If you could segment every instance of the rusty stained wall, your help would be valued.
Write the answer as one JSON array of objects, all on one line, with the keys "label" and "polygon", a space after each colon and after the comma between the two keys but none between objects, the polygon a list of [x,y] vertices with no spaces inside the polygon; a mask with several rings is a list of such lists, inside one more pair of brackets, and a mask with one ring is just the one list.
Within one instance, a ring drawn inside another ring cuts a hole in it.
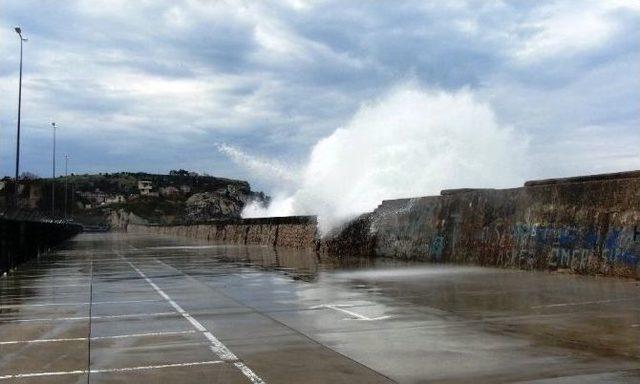
[{"label": "rusty stained wall", "polygon": [[443,191],[442,195],[400,200],[384,201],[371,215],[369,237],[371,254],[385,256],[443,262],[467,263],[483,265],[529,269],[568,269],[580,273],[640,277],[640,174],[634,172],[613,177],[609,176],[530,182],[525,187],[505,190],[471,190]]},{"label": "rusty stained wall", "polygon": [[315,249],[317,245],[316,232],[317,222],[315,217],[298,217],[254,219],[242,219],[190,225],[158,226],[128,224],[127,231],[131,233],[147,233],[186,237],[196,239],[228,244],[265,245],[301,249]]}]

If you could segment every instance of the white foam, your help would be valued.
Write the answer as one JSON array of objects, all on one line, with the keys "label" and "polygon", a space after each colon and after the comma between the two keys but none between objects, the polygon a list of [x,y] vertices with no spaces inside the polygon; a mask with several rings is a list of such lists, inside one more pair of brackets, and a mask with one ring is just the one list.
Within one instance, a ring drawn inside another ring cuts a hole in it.
[{"label": "white foam", "polygon": [[[270,207],[263,208],[256,204],[248,206],[242,214],[246,217],[271,216],[285,216],[295,214],[318,214],[320,228],[323,232],[361,213],[373,210],[383,199],[387,199],[437,194],[444,188],[475,187],[507,187],[521,185],[526,164],[528,141],[526,136],[499,124],[490,106],[482,102],[469,89],[452,92],[422,89],[411,82],[397,87],[378,100],[362,105],[349,122],[315,144],[308,160],[297,178],[281,177],[281,182],[289,187],[290,193],[275,196]],[[254,170],[258,159],[234,149],[231,159]]]}]

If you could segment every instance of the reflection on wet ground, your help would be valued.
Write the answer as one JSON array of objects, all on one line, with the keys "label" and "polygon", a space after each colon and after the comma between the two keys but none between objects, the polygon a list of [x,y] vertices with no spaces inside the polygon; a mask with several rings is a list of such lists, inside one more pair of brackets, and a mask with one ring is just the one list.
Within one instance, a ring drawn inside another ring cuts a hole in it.
[{"label": "reflection on wet ground", "polygon": [[189,245],[172,245],[147,247],[146,250],[169,251],[186,251],[185,255],[191,263],[207,263],[213,260],[226,263],[230,269],[236,268],[249,267],[266,271],[277,271],[296,280],[301,280],[311,282],[316,281],[322,272],[337,270],[343,270],[394,267],[424,266],[424,263],[390,259],[354,257],[338,258],[322,255],[312,250],[278,249],[265,246],[236,246],[194,241]]},{"label": "reflection on wet ground", "polygon": [[640,378],[640,285],[635,281],[472,267],[422,264],[386,259],[351,258],[337,259],[306,252],[255,246],[218,245],[175,238],[116,234],[83,234],[54,255],[41,258],[0,279],[0,381],[91,382],[327,382],[638,382]]}]

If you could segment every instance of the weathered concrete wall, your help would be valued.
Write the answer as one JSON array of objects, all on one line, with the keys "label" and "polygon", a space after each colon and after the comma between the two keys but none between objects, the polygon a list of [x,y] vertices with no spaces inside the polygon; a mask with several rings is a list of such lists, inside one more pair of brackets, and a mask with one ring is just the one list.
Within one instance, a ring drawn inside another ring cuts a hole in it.
[{"label": "weathered concrete wall", "polygon": [[224,220],[201,224],[166,226],[143,225],[128,223],[127,231],[131,233],[149,233],[179,236],[230,244],[246,244],[265,245],[301,249],[315,249],[317,245],[317,222],[315,216],[294,216],[292,217],[278,217],[268,218]]},{"label": "weathered concrete wall", "polygon": [[640,277],[640,171],[627,173],[527,182],[524,187],[504,190],[474,189],[443,191],[441,195],[409,199],[384,201],[373,213],[365,215],[343,230],[339,235],[325,241],[322,248],[333,253],[355,253],[442,262],[450,262],[530,269],[565,269],[584,274],[600,274],[631,277]]},{"label": "weathered concrete wall", "polygon": [[0,217],[0,275],[21,263],[46,251],[65,240],[82,231],[82,227],[80,225],[61,222],[47,221],[49,222],[12,218]]},{"label": "weathered concrete wall", "polygon": [[123,209],[117,209],[109,212],[106,217],[106,224],[111,231],[120,232],[126,232],[129,224],[146,225],[149,223],[146,220],[138,216],[131,212],[128,212]]},{"label": "weathered concrete wall", "polygon": [[235,244],[257,244],[296,248],[318,249],[329,254],[381,256],[440,262],[447,262],[530,269],[564,269],[585,274],[599,274],[640,278],[640,171],[624,173],[526,182],[524,187],[504,190],[484,189],[445,190],[438,196],[384,201],[374,212],[365,214],[337,231],[328,238],[318,242],[315,217],[270,218],[220,221],[205,224],[181,226],[146,226],[129,223],[129,232],[158,233]]}]

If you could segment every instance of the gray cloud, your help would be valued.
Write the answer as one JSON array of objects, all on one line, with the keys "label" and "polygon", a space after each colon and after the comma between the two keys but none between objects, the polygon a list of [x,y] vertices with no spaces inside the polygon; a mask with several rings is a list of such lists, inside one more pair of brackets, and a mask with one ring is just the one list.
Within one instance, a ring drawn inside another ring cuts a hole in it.
[{"label": "gray cloud", "polygon": [[162,1],[146,2],[81,0],[65,2],[1,0],[0,90],[5,101],[0,107],[0,173],[9,174],[12,169],[17,92],[18,41],[11,28],[19,23],[30,40],[25,46],[24,121],[25,169],[45,175],[48,171],[49,118],[61,122],[61,146],[73,156],[76,171],[113,171],[122,169],[160,171],[183,167],[229,176],[249,177],[215,149],[215,143],[227,142],[264,157],[292,163],[303,160],[314,143],[348,121],[362,103],[376,98],[396,84],[412,79],[427,88],[473,89],[493,106],[500,121],[531,137],[535,164],[530,177],[551,176],[639,167],[640,74],[640,9],[635,1],[581,2],[579,6],[569,1],[532,2],[472,1],[446,2],[336,2]]}]

